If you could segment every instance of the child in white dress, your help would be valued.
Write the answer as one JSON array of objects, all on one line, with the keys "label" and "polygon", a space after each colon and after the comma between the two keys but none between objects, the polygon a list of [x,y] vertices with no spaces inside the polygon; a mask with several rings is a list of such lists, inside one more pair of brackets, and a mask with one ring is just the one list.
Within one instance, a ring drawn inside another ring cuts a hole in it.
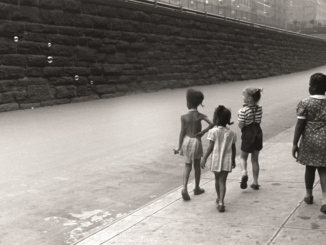
[{"label": "child in white dress", "polygon": [[216,202],[218,205],[217,210],[223,213],[225,210],[224,200],[226,191],[226,181],[228,175],[236,165],[235,161],[236,149],[235,145],[237,137],[235,132],[226,127],[227,124],[231,125],[230,121],[231,117],[231,112],[226,108],[222,104],[214,111],[213,121],[217,126],[210,130],[207,137],[210,141],[210,144],[201,162],[201,167],[205,168],[206,163],[208,156],[212,153],[210,169],[215,175],[215,186],[217,194],[217,198]]}]

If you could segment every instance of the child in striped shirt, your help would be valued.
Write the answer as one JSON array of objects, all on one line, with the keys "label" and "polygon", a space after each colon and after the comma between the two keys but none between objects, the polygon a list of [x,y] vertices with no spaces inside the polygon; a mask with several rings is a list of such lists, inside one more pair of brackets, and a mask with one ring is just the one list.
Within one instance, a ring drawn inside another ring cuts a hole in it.
[{"label": "child in striped shirt", "polygon": [[251,186],[255,191],[259,189],[258,181],[259,169],[259,165],[258,158],[260,150],[262,150],[263,146],[263,139],[262,141],[263,134],[260,125],[262,118],[262,107],[259,105],[257,105],[261,97],[262,88],[247,87],[243,92],[243,97],[244,103],[243,108],[239,110],[238,119],[238,125],[242,133],[241,154],[240,156],[241,160],[240,164],[242,172],[241,182],[240,189],[246,189],[247,187],[248,176],[247,171],[247,161],[249,153],[251,153],[251,157],[253,173],[253,182]]}]

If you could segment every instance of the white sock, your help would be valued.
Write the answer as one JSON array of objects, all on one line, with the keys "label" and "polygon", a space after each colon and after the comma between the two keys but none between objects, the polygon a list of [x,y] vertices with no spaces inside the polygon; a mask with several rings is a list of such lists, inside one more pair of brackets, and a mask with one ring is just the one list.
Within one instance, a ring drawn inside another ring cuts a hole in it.
[{"label": "white sock", "polygon": [[245,170],[243,170],[242,173],[243,177],[245,175],[247,175],[247,171]]}]

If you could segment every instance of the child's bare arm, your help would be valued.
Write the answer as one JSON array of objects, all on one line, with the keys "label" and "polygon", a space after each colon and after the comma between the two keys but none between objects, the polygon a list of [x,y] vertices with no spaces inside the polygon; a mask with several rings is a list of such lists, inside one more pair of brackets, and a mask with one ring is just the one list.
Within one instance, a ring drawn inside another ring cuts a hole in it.
[{"label": "child's bare arm", "polygon": [[235,158],[236,154],[236,147],[234,142],[232,145],[232,168],[235,168],[236,166]]},{"label": "child's bare arm", "polygon": [[201,119],[205,121],[209,124],[208,127],[203,130],[195,135],[198,138],[200,138],[211,129],[215,126],[213,123],[207,116],[203,115],[203,119]]},{"label": "child's bare arm", "polygon": [[307,123],[306,119],[298,119],[297,122],[295,129],[293,143],[292,154],[295,159],[297,159],[296,153],[297,153],[299,148],[298,147],[298,143],[303,131],[304,130]]},{"label": "child's bare arm", "polygon": [[216,142],[210,140],[210,144],[204,156],[201,161],[201,168],[204,169],[206,164],[207,159],[212,152],[214,147],[214,143]]},{"label": "child's bare arm", "polygon": [[179,136],[179,144],[177,149],[174,149],[174,154],[178,154],[182,146],[183,141],[185,134],[185,124],[183,116],[181,116],[181,130]]},{"label": "child's bare arm", "polygon": [[242,109],[241,108],[238,112],[238,126],[241,130],[245,125],[244,121],[244,117],[245,115],[243,113]]},{"label": "child's bare arm", "polygon": [[241,130],[244,126],[244,123],[240,122],[239,121],[238,126]]}]

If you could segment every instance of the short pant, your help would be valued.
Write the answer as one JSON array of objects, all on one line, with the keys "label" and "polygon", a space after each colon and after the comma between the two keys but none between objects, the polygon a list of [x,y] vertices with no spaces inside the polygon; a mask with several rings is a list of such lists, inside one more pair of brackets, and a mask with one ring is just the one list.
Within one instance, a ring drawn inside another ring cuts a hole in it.
[{"label": "short pant", "polygon": [[254,150],[258,151],[262,150],[263,146],[263,135],[262,130],[259,123],[253,123],[249,125],[242,128],[242,133],[241,140],[242,138],[241,149],[242,151],[248,153],[253,153]]},{"label": "short pant", "polygon": [[182,146],[180,150],[180,155],[185,157],[186,159],[186,163],[191,163],[195,160],[193,159],[200,159],[203,155],[203,149],[201,141],[201,139],[197,138],[191,138],[185,135]]}]

